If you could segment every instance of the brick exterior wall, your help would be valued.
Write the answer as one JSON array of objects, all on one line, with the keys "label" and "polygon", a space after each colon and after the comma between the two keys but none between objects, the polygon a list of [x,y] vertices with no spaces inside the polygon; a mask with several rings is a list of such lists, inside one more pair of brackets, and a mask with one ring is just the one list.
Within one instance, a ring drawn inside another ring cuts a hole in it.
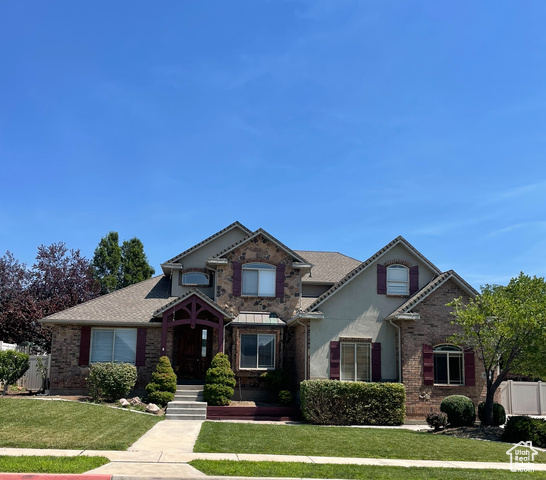
[{"label": "brick exterior wall", "polygon": [[[53,325],[52,332],[52,352],[50,372],[50,390],[52,394],[67,392],[78,394],[83,394],[87,393],[86,379],[89,373],[89,366],[79,365],[81,333],[81,325]],[[146,339],[146,346],[145,365],[137,368],[138,377],[135,389],[140,390],[144,389],[145,385],[150,382],[151,376],[159,360],[161,341],[161,328],[148,328]],[[170,343],[172,351],[172,330],[168,336],[168,346]]]},{"label": "brick exterior wall", "polygon": [[416,321],[405,321],[397,322],[401,327],[402,349],[402,379],[406,389],[407,417],[423,418],[432,411],[439,411],[440,403],[444,397],[455,394],[469,396],[476,404],[485,399],[486,383],[482,376],[483,368],[475,355],[475,386],[456,385],[442,386],[425,386],[423,376],[423,343],[433,346],[447,342],[447,338],[457,331],[457,326],[451,324],[453,317],[450,313],[453,309],[445,305],[454,299],[460,297],[468,300],[468,295],[451,279],[415,307],[412,311],[420,314],[420,319]]}]

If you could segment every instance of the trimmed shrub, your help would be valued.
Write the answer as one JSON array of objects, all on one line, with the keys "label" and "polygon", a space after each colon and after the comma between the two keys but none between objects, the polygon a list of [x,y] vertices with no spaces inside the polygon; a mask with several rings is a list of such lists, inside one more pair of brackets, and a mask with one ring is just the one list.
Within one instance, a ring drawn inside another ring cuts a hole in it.
[{"label": "trimmed shrub", "polygon": [[501,441],[512,443],[518,443],[521,441],[532,441],[533,446],[541,448],[546,448],[546,420],[542,419],[537,419],[526,416],[511,416],[506,423]]},{"label": "trimmed shrub", "polygon": [[448,418],[446,414],[442,412],[432,412],[434,413],[429,413],[426,417],[427,424],[435,430],[433,431],[438,431],[447,426],[448,422]]},{"label": "trimmed shrub", "polygon": [[29,355],[13,350],[9,350],[5,351],[0,351],[0,381],[3,385],[3,390],[2,394],[5,395],[8,391],[9,386],[17,382],[26,372],[29,368]]},{"label": "trimmed shrub", "polygon": [[169,358],[166,356],[161,356],[155,370],[151,377],[151,381],[145,388],[147,392],[147,399],[149,403],[153,403],[158,405],[164,407],[171,401],[174,399],[174,393],[176,392],[177,384],[177,378],[172,368]]},{"label": "trimmed shrub", "polygon": [[441,403],[440,408],[441,411],[447,414],[449,426],[454,428],[462,426],[471,426],[475,423],[476,415],[475,406],[471,399],[462,395],[453,395],[444,398]]},{"label": "trimmed shrub", "polygon": [[263,373],[259,376],[263,381],[266,389],[273,392],[278,392],[286,387],[288,383],[288,377],[283,370],[274,370]]},{"label": "trimmed shrub", "polygon": [[335,380],[307,380],[300,383],[301,408],[304,418],[311,423],[317,424],[334,425],[399,425],[403,423],[405,418],[405,402],[406,398],[404,385],[397,383],[377,383],[347,382]]},{"label": "trimmed shrub", "polygon": [[211,367],[207,370],[205,379],[204,392],[203,390],[204,399],[210,406],[216,406],[229,405],[236,384],[235,377],[233,372],[227,355],[219,352],[213,359],[211,363]]},{"label": "trimmed shrub", "polygon": [[278,398],[280,403],[286,405],[290,405],[288,404],[292,403],[293,397],[290,391],[286,390],[280,390],[278,394]]},{"label": "trimmed shrub", "polygon": [[127,396],[134,387],[137,380],[137,370],[135,366],[127,363],[93,363],[89,369],[89,376],[87,380],[90,396],[96,401],[102,400],[109,401],[116,401],[123,397]]},{"label": "trimmed shrub", "polygon": [[[493,404],[493,425],[496,426],[504,425],[506,421],[506,415],[504,407],[500,404],[495,402]],[[485,402],[481,401],[483,402],[479,402],[477,411],[479,420],[483,423],[483,420],[485,412]]]}]

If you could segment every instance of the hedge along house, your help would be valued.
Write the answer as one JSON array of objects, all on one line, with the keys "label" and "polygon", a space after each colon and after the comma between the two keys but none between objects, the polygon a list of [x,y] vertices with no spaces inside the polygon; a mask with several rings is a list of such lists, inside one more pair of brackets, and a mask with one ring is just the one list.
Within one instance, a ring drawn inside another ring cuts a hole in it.
[{"label": "hedge along house", "polygon": [[446,303],[460,296],[470,298],[476,291],[453,271],[443,273],[403,238],[399,236],[364,262],[333,252],[293,251],[263,229],[252,231],[236,222],[162,264],[163,274],[42,319],[43,324],[52,325],[52,359],[50,377],[52,393],[83,393],[90,363],[102,361],[126,361],[137,365],[139,390],[147,384],[160,356],[168,355],[181,383],[202,380],[216,352],[225,352],[229,357],[238,382],[237,390],[246,398],[258,398],[263,393],[259,375],[267,371],[282,369],[289,373],[294,386],[304,379],[338,379],[348,381],[402,381],[406,387],[408,416],[421,416],[438,407],[442,397],[452,394],[464,394],[479,402],[485,395],[485,382],[475,363],[473,352],[448,344],[448,336],[455,331]]}]

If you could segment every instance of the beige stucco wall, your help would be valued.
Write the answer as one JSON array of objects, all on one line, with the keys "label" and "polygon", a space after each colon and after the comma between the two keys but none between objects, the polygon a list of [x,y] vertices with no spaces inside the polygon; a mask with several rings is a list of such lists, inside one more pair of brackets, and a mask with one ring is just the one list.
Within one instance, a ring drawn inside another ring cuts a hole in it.
[{"label": "beige stucco wall", "polygon": [[397,245],[382,256],[330,298],[316,308],[324,313],[324,320],[311,320],[310,349],[310,378],[329,378],[329,348],[331,340],[338,340],[340,336],[347,337],[371,337],[372,341],[381,343],[382,380],[397,380],[397,358],[396,329],[383,319],[406,301],[408,297],[377,295],[377,263],[383,264],[390,260],[403,260],[419,267],[419,288],[424,287],[436,275],[431,269],[403,245]]}]

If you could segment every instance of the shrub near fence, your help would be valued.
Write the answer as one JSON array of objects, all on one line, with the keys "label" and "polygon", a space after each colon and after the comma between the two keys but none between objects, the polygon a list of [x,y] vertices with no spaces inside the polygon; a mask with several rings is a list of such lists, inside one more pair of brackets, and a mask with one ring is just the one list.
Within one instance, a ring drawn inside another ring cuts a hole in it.
[{"label": "shrub near fence", "polygon": [[311,423],[329,425],[399,425],[403,423],[405,418],[405,402],[406,398],[404,385],[397,383],[378,383],[346,382],[335,380],[308,380],[301,383],[300,388],[301,408],[305,419]]}]

